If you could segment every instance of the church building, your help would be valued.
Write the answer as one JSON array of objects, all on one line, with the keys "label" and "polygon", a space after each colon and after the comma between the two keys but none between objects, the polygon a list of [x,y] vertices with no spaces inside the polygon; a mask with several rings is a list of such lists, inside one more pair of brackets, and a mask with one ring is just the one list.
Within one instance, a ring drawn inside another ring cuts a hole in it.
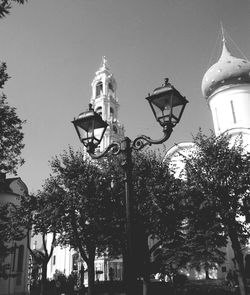
[{"label": "church building", "polygon": [[[232,140],[240,135],[247,151],[250,151],[250,62],[249,60],[236,57],[231,53],[229,49],[222,31],[222,49],[221,54],[217,62],[206,71],[202,80],[202,93],[208,104],[211,110],[215,134],[218,136],[224,133],[231,135]],[[170,159],[171,164],[175,170],[175,177],[182,177],[184,167],[183,158],[196,146],[191,142],[182,142],[170,148],[165,157]],[[226,272],[230,269],[234,269],[233,259],[234,255],[231,247],[229,243],[225,250],[226,254],[225,264],[216,270],[211,270],[210,276],[214,278],[225,278]],[[250,244],[244,248],[245,256],[245,263],[250,265]],[[191,274],[197,278],[205,278],[205,272],[196,273]]]}]

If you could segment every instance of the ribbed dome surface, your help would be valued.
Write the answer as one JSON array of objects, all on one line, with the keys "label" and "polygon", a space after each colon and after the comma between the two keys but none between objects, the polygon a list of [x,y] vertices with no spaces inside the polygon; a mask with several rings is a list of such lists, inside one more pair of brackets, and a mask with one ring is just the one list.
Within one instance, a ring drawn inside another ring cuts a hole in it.
[{"label": "ribbed dome surface", "polygon": [[210,67],[205,74],[202,81],[202,92],[204,97],[207,98],[214,92],[221,87],[229,87],[230,85],[250,83],[250,61],[239,58],[234,57],[229,51],[224,41],[223,43],[223,47],[221,55],[217,63]]}]

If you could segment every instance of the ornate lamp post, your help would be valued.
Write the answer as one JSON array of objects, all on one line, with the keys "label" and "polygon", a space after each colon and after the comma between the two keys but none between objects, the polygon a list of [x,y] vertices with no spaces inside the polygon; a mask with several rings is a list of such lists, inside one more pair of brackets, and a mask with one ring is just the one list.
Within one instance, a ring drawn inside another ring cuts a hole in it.
[{"label": "ornate lamp post", "polygon": [[89,110],[80,114],[77,118],[72,121],[74,125],[80,140],[86,148],[88,152],[93,159],[98,159],[110,153],[114,155],[123,154],[124,159],[123,166],[125,174],[125,188],[126,210],[126,223],[127,245],[127,262],[125,260],[127,272],[127,280],[126,285],[127,289],[126,294],[131,295],[135,293],[135,282],[136,278],[133,269],[133,257],[132,234],[132,159],[132,150],[139,150],[147,145],[160,144],[166,141],[170,136],[174,127],[180,120],[186,105],[188,102],[168,81],[168,79],[165,79],[165,84],[162,86],[155,89],[152,94],[146,97],[151,107],[156,119],[163,128],[164,136],[160,139],[154,140],[147,136],[143,135],[135,138],[132,142],[130,138],[126,137],[119,142],[113,142],[101,153],[95,154],[95,149],[97,148],[101,141],[108,125],[105,121],[102,120],[101,116],[94,111],[91,104],[89,106]]}]

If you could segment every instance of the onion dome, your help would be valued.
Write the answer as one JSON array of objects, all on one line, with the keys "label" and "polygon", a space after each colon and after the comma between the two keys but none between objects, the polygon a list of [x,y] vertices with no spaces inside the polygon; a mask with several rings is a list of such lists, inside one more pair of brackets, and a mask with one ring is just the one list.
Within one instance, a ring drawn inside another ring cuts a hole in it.
[{"label": "onion dome", "polygon": [[202,83],[202,92],[204,97],[207,98],[217,90],[221,88],[227,88],[233,85],[243,84],[250,83],[250,61],[243,59],[235,57],[231,54],[227,47],[225,43],[225,38],[223,41],[223,46],[221,55],[218,61],[208,69],[203,78]]}]

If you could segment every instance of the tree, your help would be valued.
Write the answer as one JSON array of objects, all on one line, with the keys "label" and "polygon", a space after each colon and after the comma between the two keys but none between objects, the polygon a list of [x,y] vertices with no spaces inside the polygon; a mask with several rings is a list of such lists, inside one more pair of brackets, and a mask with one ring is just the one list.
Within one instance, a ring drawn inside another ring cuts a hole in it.
[{"label": "tree", "polygon": [[[94,273],[94,260],[96,255],[106,252],[114,256],[122,253],[125,262],[126,257],[125,212],[124,172],[122,168],[123,157],[112,156],[96,161],[91,160],[81,151],[75,152],[70,148],[54,158],[50,163],[52,171],[50,179],[55,183],[60,196],[58,200],[63,203],[64,212],[59,214],[61,219],[60,224],[62,231],[58,238],[58,242],[63,245],[68,245],[79,250],[81,256],[88,266],[89,282],[89,294],[93,293]],[[138,277],[144,277],[146,288],[149,281],[150,268],[150,257],[154,250],[167,241],[173,246],[173,239],[177,244],[177,237],[180,237],[182,225],[181,221],[179,192],[180,180],[176,180],[169,171],[167,163],[163,163],[163,157],[155,152],[134,153],[133,184],[134,189],[133,200],[133,248],[134,270]],[[150,236],[157,239],[157,243],[149,250],[148,241]]]},{"label": "tree", "polygon": [[110,240],[112,223],[110,209],[110,179],[106,178],[105,170],[87,157],[83,152],[79,151],[75,152],[71,147],[69,150],[64,152],[60,155],[55,157],[50,163],[52,170],[51,179],[55,182],[58,189],[59,200],[63,203],[63,212],[60,211],[60,221],[61,231],[58,235],[58,242],[62,245],[68,245],[78,250],[83,260],[87,263],[88,269],[88,295],[93,294],[95,273],[94,262],[96,255],[104,252],[108,247]]},{"label": "tree", "polygon": [[0,18],[2,18],[8,15],[9,14],[12,7],[12,3],[24,4],[27,0],[1,0],[0,3]]},{"label": "tree", "polygon": [[[163,266],[163,262],[159,265],[156,263],[151,263],[151,256],[159,247],[163,247],[169,258],[164,260],[165,265],[169,265],[174,256],[177,257],[180,252],[175,247],[183,238],[182,224],[183,216],[182,212],[180,188],[181,188],[181,180],[175,179],[169,170],[168,163],[163,161],[163,156],[158,152],[149,149],[143,152],[135,152],[133,155],[133,213],[132,217],[133,223],[132,229],[133,235],[133,271],[135,271],[137,277],[143,277],[144,281],[144,294],[148,294],[149,278],[151,273],[158,272]],[[110,156],[104,163],[106,174],[112,179],[113,187],[112,192],[117,203],[116,208],[121,208],[113,212],[119,212],[119,214],[114,216],[113,224],[118,225],[121,244],[124,245],[126,240],[124,230],[124,215],[125,208],[124,203],[125,194],[123,181],[124,175],[122,168],[122,158]],[[149,246],[148,239],[155,240],[154,246]],[[121,247],[124,259],[126,259],[125,249]],[[118,236],[113,241],[119,240]]]},{"label": "tree", "polygon": [[[250,235],[248,224],[246,220],[246,204],[249,199],[250,189],[249,172],[250,174],[250,154],[246,152],[243,145],[240,137],[236,139],[231,138],[230,135],[225,134],[217,137],[213,134],[206,136],[200,131],[194,139],[197,149],[186,158],[187,181],[189,201],[196,204],[194,208],[196,212],[197,222],[201,222],[204,217],[205,221],[201,224],[202,230],[209,230],[212,236],[207,241],[213,241],[219,248],[224,238],[229,238],[234,252],[240,291],[241,295],[246,295],[246,283],[244,271],[244,263],[242,250],[242,245],[245,245]],[[211,218],[215,218],[214,222],[204,225]],[[207,214],[201,214],[201,210],[211,213]],[[203,197],[197,198],[197,195]]]},{"label": "tree", "polygon": [[[60,215],[64,214],[63,206],[60,199],[60,195],[53,182],[47,180],[40,191],[34,196],[28,196],[22,199],[18,215],[20,224],[27,229],[27,245],[34,262],[42,268],[42,275],[40,293],[42,295],[46,294],[47,266],[53,254],[54,249],[57,244],[57,235],[61,233]],[[30,237],[38,236],[40,234],[42,241],[42,247],[39,249],[33,249],[30,245]],[[48,237],[51,236],[51,243],[48,243]]]},{"label": "tree", "polygon": [[[185,266],[186,262],[185,258],[186,256],[185,250],[182,246],[185,240],[185,234],[184,229],[185,225],[184,220],[185,217],[183,207],[182,180],[175,178],[170,169],[169,164],[159,153],[158,156],[155,152],[151,152],[147,157],[146,166],[150,167],[150,174],[146,173],[146,179],[142,180],[141,192],[138,199],[142,199],[142,194],[147,194],[147,205],[144,204],[143,213],[148,219],[147,232],[149,236],[157,241],[152,247],[148,249],[148,255],[153,255],[155,258],[151,267],[155,268],[153,272],[161,272],[169,275],[170,277],[176,274],[181,267]],[[145,183],[147,192],[145,190]]]},{"label": "tree", "polygon": [[[23,121],[17,116],[15,108],[8,105],[6,97],[4,94],[1,94],[0,99],[0,173],[11,173],[16,174],[16,169],[25,162],[21,156],[21,152],[24,146],[23,141],[24,135],[22,131],[22,127],[25,121]],[[2,88],[9,77],[6,71],[6,64],[2,63],[0,66],[0,88]]]},{"label": "tree", "polygon": [[[188,263],[190,268],[194,268],[198,270],[205,269],[206,279],[209,279],[209,270],[215,268],[224,263],[225,259],[225,253],[223,250],[227,243],[227,237],[224,233],[223,226],[217,213],[213,209],[213,205],[206,203],[204,207],[204,195],[195,188],[188,187],[188,192],[186,208],[186,221],[187,219],[185,246],[188,252]],[[190,194],[192,197],[188,198]]]}]

